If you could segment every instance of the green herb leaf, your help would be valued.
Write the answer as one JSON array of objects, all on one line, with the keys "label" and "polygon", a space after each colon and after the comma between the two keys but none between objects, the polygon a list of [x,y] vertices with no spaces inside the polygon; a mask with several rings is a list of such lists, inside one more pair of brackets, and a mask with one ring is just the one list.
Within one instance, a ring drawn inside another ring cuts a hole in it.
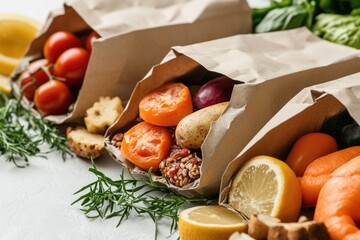
[{"label": "green herb leaf", "polygon": [[82,188],[74,194],[84,194],[72,203],[72,205],[80,202],[81,209],[88,218],[108,218],[119,217],[118,226],[129,217],[131,213],[135,213],[139,215],[147,215],[155,222],[155,239],[157,239],[157,226],[161,218],[165,217],[171,219],[170,233],[177,229],[178,214],[181,209],[191,204],[198,204],[207,205],[216,203],[215,199],[199,198],[187,198],[172,190],[171,190],[161,183],[155,182],[151,179],[151,171],[149,169],[148,178],[143,178],[137,179],[129,172],[129,178],[126,179],[124,169],[120,175],[120,180],[113,180],[97,169],[93,162],[93,167],[88,170],[96,175],[97,180]]},{"label": "green herb leaf", "polygon": [[46,153],[41,152],[40,147],[44,143],[49,144],[50,151],[59,151],[62,155],[63,159],[65,160],[67,156],[71,156],[72,154],[68,148],[67,141],[65,136],[61,136],[58,132],[57,126],[53,123],[44,119],[39,116],[34,116],[28,109],[23,106],[18,99],[8,97],[1,93],[0,94],[0,154],[6,156],[6,161],[14,163],[17,167],[26,167],[29,163],[29,157],[39,156],[44,157]]}]

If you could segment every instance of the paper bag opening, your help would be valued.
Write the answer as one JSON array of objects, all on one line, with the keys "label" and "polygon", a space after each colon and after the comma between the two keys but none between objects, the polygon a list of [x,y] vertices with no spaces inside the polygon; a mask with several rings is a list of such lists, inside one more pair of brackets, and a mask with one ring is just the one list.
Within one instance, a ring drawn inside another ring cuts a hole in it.
[{"label": "paper bag opening", "polygon": [[[66,115],[50,116],[45,118],[57,123],[80,121],[89,107],[102,96],[119,96],[126,102],[135,85],[155,64],[159,63],[171,46],[178,45],[184,45],[238,34],[251,32],[251,11],[245,0],[234,0],[222,2],[214,0],[205,1],[199,0],[170,0],[165,2],[157,0],[143,2],[139,3],[131,1],[106,1],[93,0],[87,1],[69,0],[63,9],[55,10],[49,17],[42,32],[34,41],[25,57],[26,60],[33,60],[41,57],[42,47],[51,33],[62,30],[78,33],[88,32],[92,29],[99,33],[103,38],[94,44],[94,50],[91,55],[85,78],[72,112]],[[14,89],[19,95],[19,89],[14,85]],[[18,70],[18,74],[22,71]]]},{"label": "paper bag opening", "polygon": [[[167,56],[165,61],[148,74],[135,89],[123,114],[118,121],[107,134],[107,138],[117,131],[131,125],[138,115],[138,105],[141,99],[146,93],[168,81],[177,80],[185,81],[187,75],[196,74],[198,78],[192,76],[191,81],[196,81],[208,73],[224,75],[243,84],[235,85],[229,105],[219,119],[212,123],[210,130],[201,148],[203,162],[200,169],[201,177],[194,182],[176,190],[185,195],[213,195],[218,193],[222,174],[228,164],[246,145],[251,139],[280,108],[303,88],[318,83],[326,82],[358,71],[360,64],[357,50],[334,45],[314,37],[307,29],[298,29],[281,33],[261,35],[242,35],[181,47],[174,47],[174,53]],[[267,49],[263,48],[260,52],[254,50],[262,40],[266,41]],[[319,58],[319,54],[329,51],[335,51],[329,56],[324,56]],[[301,64],[291,62],[295,57],[301,59]],[[118,159],[120,153],[113,153],[114,158]],[[126,162],[122,160],[124,165],[131,169],[131,165],[127,166]],[[318,51],[317,58],[313,54]],[[107,139],[107,145],[111,141]]]},{"label": "paper bag opening", "polygon": [[325,124],[332,118],[347,111],[355,122],[359,124],[360,120],[359,107],[360,87],[359,82],[360,74],[358,73],[326,83],[313,86],[306,88],[298,94],[281,109],[256,135],[236,158],[230,162],[223,175],[221,185],[219,200],[219,204],[232,208],[228,204],[228,196],[232,184],[232,180],[241,168],[246,162],[254,157],[262,155],[270,156],[284,161],[295,142],[302,136],[308,133],[319,132],[323,132],[329,134]]}]

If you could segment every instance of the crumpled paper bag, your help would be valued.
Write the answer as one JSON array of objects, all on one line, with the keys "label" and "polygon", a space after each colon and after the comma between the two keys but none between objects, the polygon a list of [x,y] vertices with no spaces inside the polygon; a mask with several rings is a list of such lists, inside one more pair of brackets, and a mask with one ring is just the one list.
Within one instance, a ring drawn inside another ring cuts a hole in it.
[{"label": "crumpled paper bag", "polygon": [[241,152],[228,165],[222,177],[219,202],[231,208],[227,203],[227,199],[232,179],[237,173],[244,163],[253,157],[260,155],[268,155],[284,161],[295,141],[305,134],[319,131],[327,119],[338,114],[346,109],[352,118],[358,123],[360,123],[360,72],[354,74],[321,84],[312,86],[304,89],[288,102],[255,136]]},{"label": "crumpled paper bag", "polygon": [[[238,34],[251,32],[251,11],[245,0],[229,0],[225,1],[211,0],[144,0],[140,1],[126,0],[109,0],[105,1],[97,0],[68,0],[63,8],[51,12],[43,28],[34,40],[24,58],[23,63],[42,57],[42,50],[45,42],[50,35],[56,31],[65,30],[78,34],[86,33],[94,30],[102,36],[94,43],[92,52],[83,84],[72,112],[66,115],[48,116],[46,118],[56,123],[70,122],[80,120],[84,117],[86,110],[101,96],[119,96],[124,100],[128,99],[136,83],[144,77],[151,67],[160,62],[173,45],[184,45]],[[12,77],[16,79],[23,69],[20,66]],[[20,95],[18,84],[13,84],[16,95]]]},{"label": "crumpled paper bag", "polygon": [[[318,38],[305,28],[301,28],[293,30],[253,35],[240,35],[192,45],[174,47],[161,64],[153,68],[142,81],[138,83],[123,114],[113,126],[107,132],[105,141],[106,147],[113,157],[122,164],[135,172],[145,173],[124,159],[119,150],[110,144],[111,137],[118,132],[124,131],[138,117],[138,104],[146,93],[167,82],[174,81],[179,81],[189,85],[197,84],[204,78],[221,74],[243,83],[235,85],[229,105],[221,117],[213,123],[209,132],[201,148],[203,160],[200,179],[181,188],[170,186],[186,196],[209,195],[217,194],[219,190],[221,177],[229,162],[237,155],[272,116],[295,95],[305,87],[335,79],[358,71],[360,67],[359,50],[331,43]],[[159,181],[160,177],[153,177]]]}]

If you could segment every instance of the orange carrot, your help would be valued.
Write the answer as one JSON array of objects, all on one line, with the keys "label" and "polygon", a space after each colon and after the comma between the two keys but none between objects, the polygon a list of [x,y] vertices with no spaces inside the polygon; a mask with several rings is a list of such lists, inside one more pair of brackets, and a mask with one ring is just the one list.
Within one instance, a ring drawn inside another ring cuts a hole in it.
[{"label": "orange carrot", "polygon": [[310,207],[315,207],[320,191],[323,186],[330,178],[335,169],[339,167],[350,160],[360,155],[360,146],[356,146],[340,150],[335,152],[319,158],[314,161],[307,167],[303,176],[300,181],[301,185],[303,206]]},{"label": "orange carrot", "polygon": [[359,229],[357,229],[356,225],[352,219],[348,216],[342,216],[338,217],[336,216],[331,218],[330,218],[325,221],[325,224],[328,230],[332,240],[336,240],[353,239],[359,240],[360,238],[350,238],[359,234]]},{"label": "orange carrot", "polygon": [[339,150],[338,148],[336,140],[330,135],[318,132],[309,133],[304,135],[297,140],[292,147],[285,161],[290,167],[298,177],[303,176],[307,166],[313,161],[321,157]]},{"label": "orange carrot", "polygon": [[359,239],[360,231],[356,225],[360,220],[360,156],[357,156],[334,171],[330,178],[321,189],[315,211],[314,220],[319,221],[323,221],[327,227],[332,240]]}]

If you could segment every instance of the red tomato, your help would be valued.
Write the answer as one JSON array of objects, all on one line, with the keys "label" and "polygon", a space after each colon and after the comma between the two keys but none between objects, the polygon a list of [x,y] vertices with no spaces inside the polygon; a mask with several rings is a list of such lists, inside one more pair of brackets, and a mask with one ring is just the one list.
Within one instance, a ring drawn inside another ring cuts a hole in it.
[{"label": "red tomato", "polygon": [[67,114],[69,107],[73,102],[73,96],[69,88],[66,84],[61,81],[55,80],[51,80],[41,86],[36,90],[34,99],[35,105],[39,112],[43,115],[56,115]]},{"label": "red tomato", "polygon": [[90,55],[85,49],[81,48],[71,48],[62,53],[57,60],[55,64],[55,74],[57,77],[64,78],[67,85],[77,87],[82,85],[83,79],[85,75]]},{"label": "red tomato", "polygon": [[92,42],[101,37],[100,36],[100,35],[94,31],[90,33],[86,40],[86,48],[91,54],[92,48]]},{"label": "red tomato", "polygon": [[49,78],[47,74],[41,68],[42,66],[46,67],[52,75],[54,71],[52,66],[49,63],[47,59],[40,59],[33,62],[29,65],[29,68],[22,73],[19,78],[21,82],[21,88],[23,95],[24,96],[31,101],[33,101],[36,88],[49,81]]},{"label": "red tomato", "polygon": [[69,32],[63,31],[58,31],[60,32],[56,32],[49,37],[46,42],[43,50],[45,58],[51,63],[55,63],[58,57],[65,51],[71,48],[77,47],[81,47],[81,43],[80,39],[76,37],[76,36]]},{"label": "red tomato", "polygon": [[339,150],[335,139],[331,136],[327,134],[321,133],[310,133],[306,134],[298,139],[293,146],[290,151],[285,162],[286,162],[295,173],[297,177],[301,177],[304,173],[307,166],[316,159],[336,151]]},{"label": "red tomato", "polygon": [[141,122],[133,127],[128,131],[124,135],[123,140],[121,144],[121,151],[125,158],[137,166],[147,171],[151,168],[154,173],[159,169],[159,165],[162,160],[169,155],[172,142],[172,138],[170,133],[168,129],[164,127],[156,126],[145,122]]},{"label": "red tomato", "polygon": [[83,35],[79,38],[81,42],[83,48],[86,49],[86,44],[88,36],[89,35]]},{"label": "red tomato", "polygon": [[189,89],[184,84],[180,83],[171,83],[160,87],[152,91],[144,96],[141,101],[139,105],[139,114],[142,119],[147,122],[151,123],[155,125],[164,126],[173,126],[177,125],[180,120],[191,113],[192,113],[193,109],[191,95]]}]

